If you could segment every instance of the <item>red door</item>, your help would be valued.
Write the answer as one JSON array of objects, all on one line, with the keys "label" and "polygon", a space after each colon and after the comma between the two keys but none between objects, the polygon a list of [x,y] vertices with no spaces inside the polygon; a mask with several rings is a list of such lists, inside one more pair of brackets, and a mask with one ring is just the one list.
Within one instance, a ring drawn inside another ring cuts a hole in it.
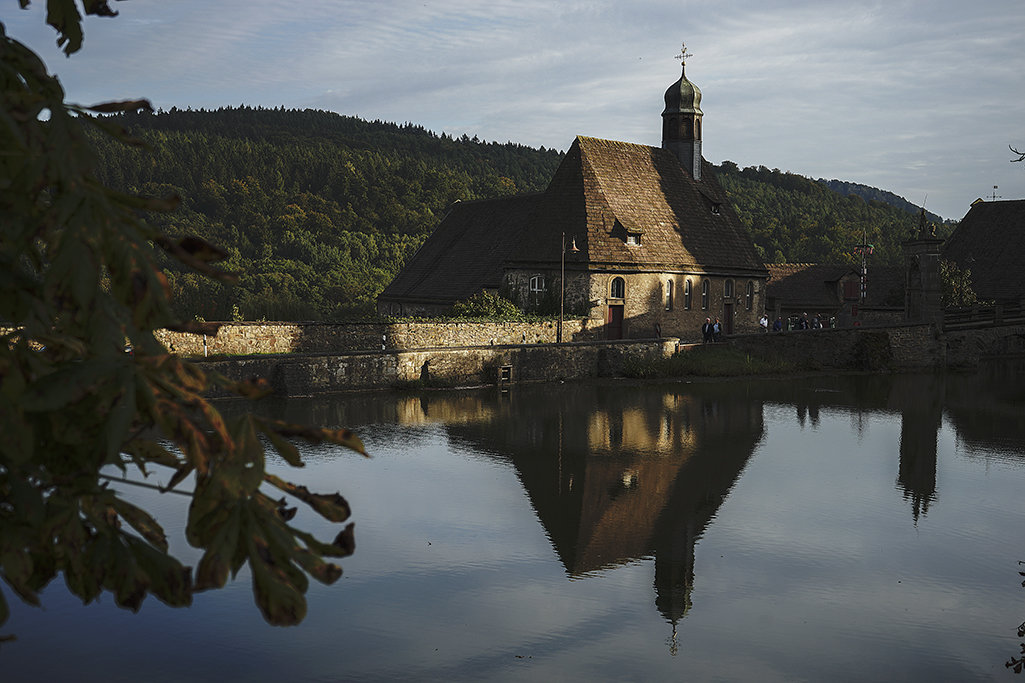
[{"label": "red door", "polygon": [[608,339],[622,339],[623,337],[624,306],[620,304],[618,305],[609,305],[609,312],[607,334]]}]

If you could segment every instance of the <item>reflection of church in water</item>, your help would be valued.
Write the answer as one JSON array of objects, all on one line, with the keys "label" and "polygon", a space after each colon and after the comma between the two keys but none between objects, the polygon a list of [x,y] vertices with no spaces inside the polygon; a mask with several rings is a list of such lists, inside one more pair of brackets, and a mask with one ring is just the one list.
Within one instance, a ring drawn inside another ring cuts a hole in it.
[{"label": "reflection of church in water", "polygon": [[1025,360],[1015,373],[1001,368],[969,378],[931,375],[821,377],[811,386],[801,382],[774,382],[687,384],[684,391],[617,385],[560,385],[556,391],[544,385],[521,385],[498,398],[491,391],[406,397],[393,402],[316,403],[320,412],[300,418],[324,424],[444,424],[449,436],[511,461],[568,575],[573,578],[654,557],[655,606],[673,626],[689,611],[694,583],[695,545],[723,503],[764,434],[763,405],[792,405],[799,423],[817,427],[823,410],[849,414],[854,428],[860,430],[864,418],[875,413],[899,414],[902,419],[894,485],[908,503],[916,524],[937,500],[937,435],[945,419],[954,430],[966,458],[983,457],[992,450],[1025,453],[1025,422],[1020,419],[1025,398]]},{"label": "reflection of church in water", "polygon": [[735,483],[763,433],[762,404],[712,387],[680,393],[613,387],[566,387],[559,409],[543,398],[544,388],[523,388],[511,393],[505,408],[487,424],[449,426],[449,432],[511,459],[542,524],[568,574],[573,578],[653,556],[655,565],[655,605],[673,625],[690,610],[696,543]]}]

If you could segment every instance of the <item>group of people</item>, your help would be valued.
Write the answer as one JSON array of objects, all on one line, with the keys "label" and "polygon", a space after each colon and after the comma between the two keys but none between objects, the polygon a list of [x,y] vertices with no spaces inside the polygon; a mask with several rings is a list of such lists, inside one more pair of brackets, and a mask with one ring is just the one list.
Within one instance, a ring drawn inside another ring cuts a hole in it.
[{"label": "group of people", "polygon": [[[785,330],[810,330],[821,329],[832,326],[831,321],[818,314],[809,319],[808,314],[804,313],[801,317],[791,317],[785,324],[781,317],[777,317],[772,324],[772,332],[782,332]],[[769,319],[764,313],[759,320],[759,324],[762,332],[767,332],[769,328]]]},{"label": "group of people", "polygon": [[717,342],[721,341],[722,327],[720,320],[716,318],[713,324],[711,318],[707,318],[701,328],[703,343]]},{"label": "group of people", "polygon": [[[785,321],[778,315],[770,326],[772,331],[777,333],[793,330],[813,330],[822,329],[833,326],[833,320],[824,316],[817,314],[810,318],[806,312],[800,317],[792,316]],[[723,327],[718,318],[706,317],[701,329],[703,343],[721,342]],[[770,328],[768,315],[764,314],[759,318],[759,325],[762,332],[767,333]]]}]

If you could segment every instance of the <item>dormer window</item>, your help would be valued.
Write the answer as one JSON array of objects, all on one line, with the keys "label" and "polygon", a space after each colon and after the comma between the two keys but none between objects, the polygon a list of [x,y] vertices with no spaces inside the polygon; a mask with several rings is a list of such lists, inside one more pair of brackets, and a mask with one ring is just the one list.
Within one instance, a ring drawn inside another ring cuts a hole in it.
[{"label": "dormer window", "polygon": [[641,233],[627,233],[626,240],[626,244],[630,246],[640,246],[641,242]]}]

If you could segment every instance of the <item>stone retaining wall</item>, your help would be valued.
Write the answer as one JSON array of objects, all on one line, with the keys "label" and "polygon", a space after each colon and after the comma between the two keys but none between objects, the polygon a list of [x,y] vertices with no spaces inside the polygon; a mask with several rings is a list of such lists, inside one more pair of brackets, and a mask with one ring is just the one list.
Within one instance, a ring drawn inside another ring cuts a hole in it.
[{"label": "stone retaining wall", "polygon": [[409,351],[384,351],[337,354],[299,354],[239,357],[226,360],[199,360],[200,367],[214,370],[237,380],[255,376],[266,378],[277,395],[300,396],[355,390],[388,388],[421,381],[428,386],[459,386],[501,383],[505,373],[509,382],[535,382],[619,375],[624,359],[631,356],[654,357],[671,355],[677,346],[677,339],[611,341],[537,345],[502,345],[459,348],[438,348]]},{"label": "stone retaining wall", "polygon": [[1025,325],[1008,325],[946,332],[945,363],[948,367],[965,368],[975,367],[983,357],[1025,355]]},{"label": "stone retaining wall", "polygon": [[[159,330],[156,334],[159,341],[172,352],[185,356],[266,354],[271,353],[317,353],[371,351],[411,349],[434,347],[453,347],[553,343],[557,336],[557,322],[437,322],[423,321],[400,323],[320,323],[252,322],[224,323],[215,337]],[[564,320],[564,341],[596,341],[601,333],[602,327],[596,320]]]},{"label": "stone retaining wall", "polygon": [[811,330],[738,336],[730,340],[736,347],[755,356],[772,359],[781,359],[802,367],[837,368],[874,370],[889,369],[922,369],[943,366],[946,358],[946,341],[933,325],[901,325],[893,326]]}]

